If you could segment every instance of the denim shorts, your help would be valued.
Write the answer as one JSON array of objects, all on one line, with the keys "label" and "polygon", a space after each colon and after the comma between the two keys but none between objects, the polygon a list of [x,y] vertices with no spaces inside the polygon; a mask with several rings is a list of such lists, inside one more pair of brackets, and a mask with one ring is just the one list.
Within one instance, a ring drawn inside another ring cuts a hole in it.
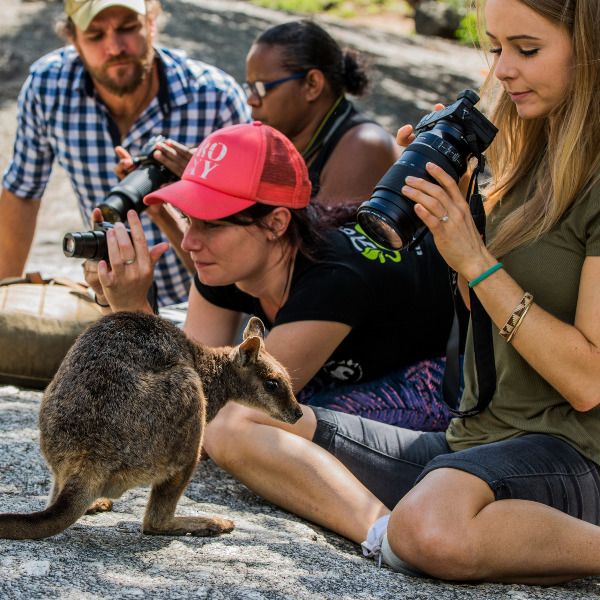
[{"label": "denim shorts", "polygon": [[313,441],[334,455],[376,496],[390,509],[417,483],[428,473],[438,468],[452,468],[473,474],[488,484],[497,499],[521,499],[539,502],[578,518],[600,526],[600,469],[597,464],[583,456],[568,443],[554,436],[534,433],[454,452],[450,449],[443,432],[417,432],[358,417],[320,408],[313,407],[318,422]]}]

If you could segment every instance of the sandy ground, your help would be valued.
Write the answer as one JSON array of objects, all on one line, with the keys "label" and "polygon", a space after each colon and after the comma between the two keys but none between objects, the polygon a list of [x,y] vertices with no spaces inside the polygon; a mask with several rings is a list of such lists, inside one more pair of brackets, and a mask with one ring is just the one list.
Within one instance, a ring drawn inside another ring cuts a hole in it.
[{"label": "sandy ground", "polygon": [[[70,598],[75,599],[107,598],[304,599],[324,598],[357,599],[385,598],[502,599],[520,600],[600,597],[599,580],[590,578],[570,585],[550,588],[494,585],[460,585],[402,577],[362,559],[357,546],[264,502],[209,461],[201,464],[179,504],[179,514],[218,514],[235,519],[237,527],[231,535],[209,540],[197,538],[159,538],[142,536],[139,529],[148,490],[134,490],[116,502],[113,513],[83,518],[73,527],[50,540],[31,542],[0,541],[0,599]],[[485,65],[477,52],[447,42],[407,35],[405,23],[399,23],[397,31],[386,22],[385,30],[328,19],[327,25],[337,39],[366,53],[372,65],[373,91],[360,104],[391,131],[406,122],[414,122],[437,101],[451,101],[462,88],[478,86]],[[164,0],[165,13],[162,43],[187,49],[190,54],[222,67],[242,80],[244,55],[254,37],[272,23],[288,20],[291,16],[231,0]],[[37,416],[41,393],[9,386],[0,386],[0,510],[27,511],[42,509],[50,486],[50,478],[39,452]],[[0,158],[0,170],[9,158],[15,126],[16,96],[31,60],[60,45],[50,26],[61,10],[61,2],[2,0],[0,27],[0,135],[4,150]],[[78,262],[63,257],[59,244],[65,232],[82,228],[69,183],[60,169],[56,169],[43,203],[28,269],[80,278]]]}]

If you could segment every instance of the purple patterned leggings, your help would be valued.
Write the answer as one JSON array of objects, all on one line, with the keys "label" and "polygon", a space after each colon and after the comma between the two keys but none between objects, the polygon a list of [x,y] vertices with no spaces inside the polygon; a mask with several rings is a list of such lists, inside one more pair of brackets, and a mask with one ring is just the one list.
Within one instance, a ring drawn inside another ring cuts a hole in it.
[{"label": "purple patterned leggings", "polygon": [[445,363],[445,358],[424,360],[393,372],[377,380],[357,384],[320,386],[313,379],[298,395],[299,401],[310,406],[316,406],[360,416],[374,420],[414,430],[425,431],[444,431],[452,416],[442,398],[442,385]]}]

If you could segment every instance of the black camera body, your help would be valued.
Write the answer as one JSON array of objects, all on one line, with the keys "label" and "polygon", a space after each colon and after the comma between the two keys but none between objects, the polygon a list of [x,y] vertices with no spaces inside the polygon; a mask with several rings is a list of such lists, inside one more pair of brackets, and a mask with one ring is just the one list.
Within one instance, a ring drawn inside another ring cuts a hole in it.
[{"label": "black camera body", "polygon": [[126,217],[128,210],[134,209],[138,214],[147,208],[142,201],[145,196],[165,184],[175,181],[177,177],[168,169],[154,158],[155,146],[166,139],[163,135],[158,135],[151,138],[142,148],[139,155],[132,159],[136,168],[131,172],[120,182],[110,190],[105,200],[98,205],[106,222],[114,223],[126,221]]},{"label": "black camera body", "polygon": [[370,199],[358,208],[357,220],[367,235],[380,246],[396,251],[409,244],[423,224],[414,211],[414,203],[400,193],[407,176],[411,175],[435,182],[425,169],[426,162],[433,162],[458,181],[466,171],[471,157],[479,157],[492,142],[498,130],[474,105],[479,101],[479,97],[473,90],[465,90],[458,95],[457,101],[442,110],[429,113],[421,119],[414,131],[416,138],[404,151],[400,158],[392,165],[375,187]]},{"label": "black camera body", "polygon": [[131,172],[118,184],[112,188],[104,201],[98,207],[102,213],[104,222],[94,224],[94,229],[89,231],[66,233],[63,239],[63,251],[66,257],[82,258],[93,260],[108,260],[108,252],[106,240],[106,233],[116,222],[124,222],[128,211],[134,209],[138,214],[148,207],[142,202],[145,196],[163,185],[179,179],[172,172],[154,158],[155,145],[167,139],[160,134],[151,138],[142,148],[140,154],[133,159],[136,168]]}]

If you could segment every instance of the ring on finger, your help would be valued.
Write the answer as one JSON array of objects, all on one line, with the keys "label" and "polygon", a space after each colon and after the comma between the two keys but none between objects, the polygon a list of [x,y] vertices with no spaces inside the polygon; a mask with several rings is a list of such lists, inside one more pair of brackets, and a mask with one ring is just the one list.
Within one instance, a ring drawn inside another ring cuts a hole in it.
[{"label": "ring on finger", "polygon": [[445,214],[437,219],[442,222],[445,223],[449,221],[449,217],[448,214]]},{"label": "ring on finger", "polygon": [[134,263],[135,263],[136,259],[134,258],[130,259],[128,259],[123,261],[124,264],[126,265],[130,265]]}]

